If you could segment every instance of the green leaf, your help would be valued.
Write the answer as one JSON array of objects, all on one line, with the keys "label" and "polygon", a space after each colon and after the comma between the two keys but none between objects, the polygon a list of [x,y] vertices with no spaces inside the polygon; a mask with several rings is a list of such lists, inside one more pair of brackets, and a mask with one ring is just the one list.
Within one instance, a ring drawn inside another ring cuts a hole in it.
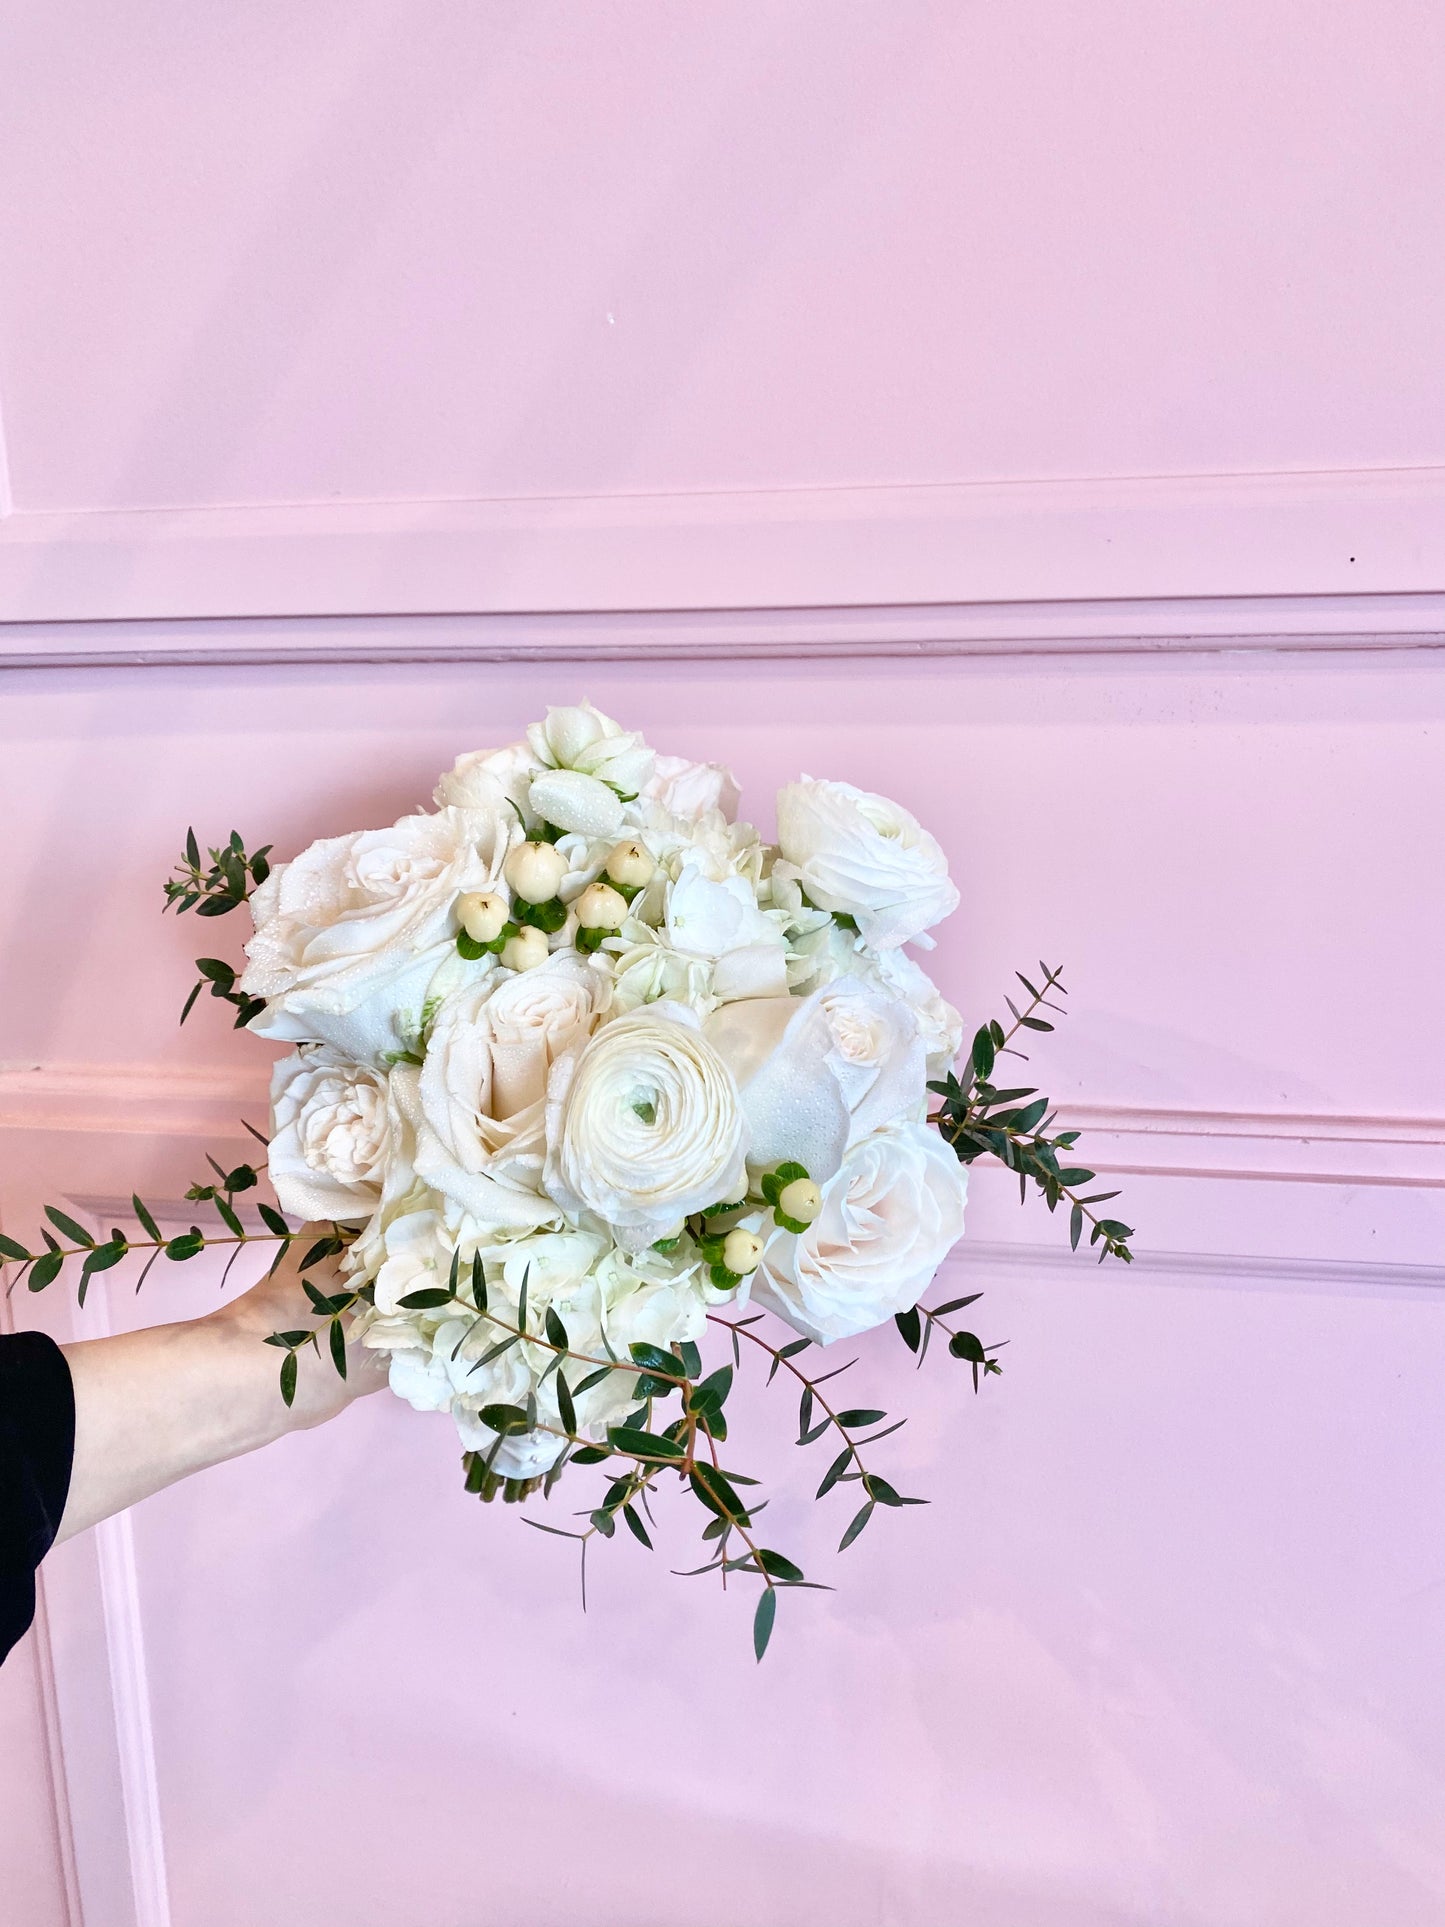
[{"label": "green leaf", "polygon": [[564,1431],[571,1435],[575,1435],[577,1428],[576,1414],[572,1396],[563,1372],[559,1369],[555,1380],[556,1394],[559,1413]]},{"label": "green leaf", "polygon": [[803,1581],[804,1575],[802,1570],[780,1553],[766,1548],[758,1548],[757,1558],[764,1571],[774,1578],[791,1582]]},{"label": "green leaf", "polygon": [[0,1233],[0,1258],[7,1260],[22,1261],[30,1256],[27,1249],[12,1238]]},{"label": "green leaf", "polygon": [[952,1356],[977,1364],[986,1363],[986,1354],[980,1342],[972,1332],[961,1332],[954,1335],[949,1342],[949,1350]]},{"label": "green leaf", "polygon": [[974,1075],[977,1080],[985,1080],[991,1073],[996,1057],[995,1045],[990,1027],[986,1025],[976,1033],[971,1050],[971,1058]]},{"label": "green leaf", "polygon": [[776,1588],[767,1585],[759,1598],[754,1617],[753,1630],[753,1641],[756,1659],[760,1662],[766,1651],[772,1634],[776,1615]]},{"label": "green leaf", "polygon": [[330,1327],[330,1353],[336,1371],[343,1380],[347,1377],[347,1368],[345,1334],[339,1318],[333,1318]]},{"label": "green leaf", "polygon": [[198,1227],[192,1227],[190,1231],[172,1238],[164,1247],[167,1258],[178,1262],[189,1260],[200,1253],[204,1246],[204,1238]]},{"label": "green leaf", "polygon": [[568,1350],[568,1336],[565,1326],[555,1308],[548,1305],[544,1322],[547,1339],[560,1351]]},{"label": "green leaf", "polygon": [[837,1421],[840,1426],[851,1429],[869,1426],[881,1421],[887,1414],[881,1410],[870,1408],[851,1408],[837,1415]]},{"label": "green leaf", "polygon": [[212,1199],[215,1209],[228,1229],[239,1239],[244,1239],[245,1235],[244,1227],[231,1205],[222,1197],[218,1195]]},{"label": "green leaf", "polygon": [[635,1508],[630,1502],[622,1507],[623,1517],[633,1534],[643,1546],[650,1550],[654,1549],[651,1541]]},{"label": "green leaf", "polygon": [[1084,1218],[1082,1206],[1076,1202],[1072,1208],[1070,1216],[1070,1242],[1072,1251],[1077,1249],[1083,1228]]},{"label": "green leaf", "polygon": [[683,1370],[677,1358],[669,1351],[649,1343],[635,1343],[629,1346],[629,1355],[634,1363],[662,1376],[669,1377],[675,1382],[683,1376]]},{"label": "green leaf", "polygon": [[829,1468],[818,1488],[815,1498],[821,1499],[837,1482],[847,1468],[853,1456],[852,1447],[845,1447]]},{"label": "green leaf", "polygon": [[153,1216],[139,1196],[134,1193],[131,1201],[135,1217],[152,1242],[158,1244],[162,1242],[160,1231]]},{"label": "green leaf", "polygon": [[280,1389],[283,1400],[288,1408],[293,1404],[297,1386],[298,1366],[297,1355],[294,1350],[289,1350],[283,1360],[280,1369]]},{"label": "green leaf", "polygon": [[579,1448],[572,1456],[572,1463],[579,1465],[590,1465],[604,1461],[610,1455],[604,1448],[594,1445],[589,1445]]},{"label": "green leaf", "polygon": [[917,1353],[921,1342],[921,1319],[918,1309],[915,1307],[895,1315],[894,1322],[905,1343],[912,1352]]},{"label": "green leaf", "polygon": [[701,1371],[701,1357],[698,1347],[693,1341],[679,1341],[678,1348],[682,1361],[683,1369],[689,1378],[696,1379]]},{"label": "green leaf", "polygon": [[898,1507],[907,1503],[888,1481],[876,1475],[864,1475],[862,1482],[865,1491],[870,1499],[890,1507]]},{"label": "green leaf", "polygon": [[342,1239],[332,1236],[328,1236],[313,1242],[300,1262],[298,1269],[303,1272],[328,1257],[338,1255],[345,1248]]},{"label": "green leaf", "polygon": [[58,1275],[64,1263],[64,1254],[58,1251],[51,1251],[38,1258],[31,1269],[28,1279],[28,1287],[30,1291],[37,1292],[47,1287]]},{"label": "green leaf", "polygon": [[264,1201],[258,1201],[256,1208],[268,1230],[283,1239],[288,1239],[293,1235],[285,1219],[279,1211]]},{"label": "green leaf", "polygon": [[739,1496],[727,1477],[703,1460],[697,1460],[689,1479],[696,1494],[710,1510],[739,1524],[747,1524],[749,1515]]},{"label": "green leaf", "polygon": [[839,1552],[847,1549],[861,1533],[868,1522],[874,1509],[874,1501],[869,1499],[854,1517],[842,1538],[838,1547]]},{"label": "green leaf", "polygon": [[610,1539],[614,1535],[615,1529],[615,1521],[612,1515],[602,1508],[597,1508],[590,1515],[591,1523],[603,1536]]},{"label": "green leaf", "polygon": [[474,1253],[471,1271],[471,1284],[473,1301],[479,1310],[486,1311],[488,1304],[488,1296],[485,1280],[483,1259],[480,1250]]},{"label": "green leaf", "polygon": [[686,1456],[685,1448],[677,1441],[626,1426],[608,1427],[608,1439],[614,1450],[647,1460],[670,1462],[683,1460]]},{"label": "green leaf", "polygon": [[397,1301],[400,1308],[417,1310],[438,1308],[451,1302],[449,1293],[443,1288],[433,1287],[420,1289],[404,1296]]},{"label": "green leaf", "polygon": [[495,1403],[482,1407],[478,1415],[482,1423],[498,1434],[509,1436],[523,1433],[531,1429],[524,1409],[513,1404]]},{"label": "green leaf", "polygon": [[94,1246],[96,1242],[95,1238],[72,1218],[54,1206],[45,1206],[45,1215],[65,1236],[88,1248]]},{"label": "green leaf", "polygon": [[193,828],[188,828],[185,844],[185,858],[187,865],[192,869],[197,871],[200,867],[200,855],[195,833]]},{"label": "green leaf", "polygon": [[575,1389],[577,1397],[581,1395],[604,1381],[610,1374],[614,1367],[603,1365],[598,1367],[584,1378]]},{"label": "green leaf", "polygon": [[983,1294],[980,1292],[953,1299],[938,1307],[930,1308],[935,1317],[942,1317],[964,1308],[979,1300]]}]

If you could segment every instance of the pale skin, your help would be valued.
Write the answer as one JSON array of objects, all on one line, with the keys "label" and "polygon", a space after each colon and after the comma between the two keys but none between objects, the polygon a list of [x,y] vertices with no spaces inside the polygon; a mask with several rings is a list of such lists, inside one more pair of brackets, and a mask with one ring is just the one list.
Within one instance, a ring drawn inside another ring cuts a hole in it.
[{"label": "pale skin", "polygon": [[[308,1346],[300,1353],[296,1398],[288,1409],[277,1386],[281,1352],[263,1342],[274,1331],[310,1329],[315,1321],[300,1281],[299,1262],[311,1240],[302,1234],[272,1275],[224,1306],[193,1320],[64,1345],[75,1392],[76,1434],[72,1476],[58,1538],[62,1541],[193,1473],[260,1448],[285,1434],[319,1425],[386,1383],[386,1357],[353,1344],[347,1347],[348,1376],[341,1380],[326,1352],[324,1327],[318,1327],[321,1353]],[[305,1275],[323,1291],[335,1291],[342,1283],[335,1259],[314,1264]]]}]

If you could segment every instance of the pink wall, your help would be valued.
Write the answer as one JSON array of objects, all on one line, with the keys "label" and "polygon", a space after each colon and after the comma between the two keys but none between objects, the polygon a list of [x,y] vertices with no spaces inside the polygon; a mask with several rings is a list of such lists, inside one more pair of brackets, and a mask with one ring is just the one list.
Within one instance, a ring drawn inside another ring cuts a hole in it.
[{"label": "pink wall", "polygon": [[[909,802],[945,841],[964,899],[936,959],[948,993],[979,1018],[1039,952],[1067,963],[1075,1014],[1038,1063],[1141,1228],[1132,1272],[1071,1263],[1058,1226],[983,1173],[949,1283],[976,1290],[1009,1368],[977,1401],[941,1362],[917,1380],[891,1334],[864,1340],[858,1374],[913,1419],[891,1461],[932,1508],[888,1519],[835,1562],[836,1516],[785,1498],[775,1516],[838,1592],[791,1598],[760,1670],[737,1602],[666,1574],[692,1546],[608,1548],[583,1620],[563,1549],[461,1496],[448,1432],[389,1401],[162,1495],[53,1557],[42,1626],[0,1675],[0,1883],[6,1927],[479,1927],[716,1927],[1433,1927],[1445,1911],[1441,1329],[1445,1311],[1445,1027],[1437,996],[1445,784],[1441,16],[1404,0],[1349,13],[1300,1],[858,6],[299,4],[130,14],[75,0],[8,26],[0,82],[0,1222],[28,1229],[47,1198],[111,1222],[136,1184],[171,1201],[262,1100],[267,1053],[199,1012],[176,1030],[197,928],[160,920],[158,886],[187,824],[299,842],[417,804],[458,749],[506,739],[547,702],[587,695],[672,750],[733,761],[756,811],[797,770],[849,775]],[[212,1280],[155,1274],[138,1301],[120,1271],[80,1317],[58,1297],[13,1300],[7,1315],[70,1335],[183,1314],[213,1301]],[[804,1485],[784,1403],[756,1396],[759,1455]],[[682,1868],[683,1886],[648,1894],[649,1865]]]}]

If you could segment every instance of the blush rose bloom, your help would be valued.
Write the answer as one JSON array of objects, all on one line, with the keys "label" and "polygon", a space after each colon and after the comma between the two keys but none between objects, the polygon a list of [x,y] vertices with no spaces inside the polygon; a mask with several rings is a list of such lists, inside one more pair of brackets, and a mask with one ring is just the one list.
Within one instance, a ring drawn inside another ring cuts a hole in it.
[{"label": "blush rose bloom", "polygon": [[802,1235],[777,1229],[769,1239],[753,1283],[753,1299],[768,1306],[799,1331],[823,1345],[865,1331],[914,1306],[964,1228],[967,1175],[935,1131],[922,1123],[901,1123],[864,1137],[848,1151],[835,1177],[824,1187],[821,1213]]},{"label": "blush rose bloom", "polygon": [[842,782],[805,779],[783,787],[778,796],[778,843],[781,854],[812,902],[828,912],[852,914],[866,943],[882,951],[915,940],[958,907],[959,893],[950,880],[943,850],[908,811],[888,799]]},{"label": "blush rose bloom", "polygon": [[368,1066],[356,1064],[331,1047],[324,1046],[280,1060],[274,1067],[271,1086],[271,1134],[268,1157],[270,1177],[282,1212],[301,1221],[366,1219],[379,1203],[392,1152],[392,1125],[386,1076]]},{"label": "blush rose bloom", "polygon": [[676,1231],[685,1215],[743,1194],[746,1183],[744,1127],[736,1086],[722,1059],[702,1035],[697,1015],[685,1006],[665,1002],[648,1005],[603,1026],[581,1051],[563,1056],[552,1069],[546,1105],[548,1150],[544,1183],[551,1196],[570,1214],[591,1213],[608,1223],[622,1249],[635,1253]]},{"label": "blush rose bloom", "polygon": [[438,970],[450,962],[454,975],[468,975],[455,951],[455,904],[459,893],[496,888],[507,852],[522,833],[512,812],[452,808],[409,816],[387,829],[321,840],[270,874],[249,901],[257,932],[246,948],[249,961],[239,988],[267,1000],[268,1009],[249,1026],[259,1035],[290,1041],[329,1041],[357,1061],[380,1061],[386,1053],[412,1047]]},{"label": "blush rose bloom", "polygon": [[558,1221],[557,1206],[542,1192],[544,1103],[549,1073],[558,1058],[585,1042],[607,997],[608,985],[604,975],[573,953],[559,952],[534,969],[518,974],[505,971],[445,998],[437,1013],[418,1080],[417,1175],[464,1209],[477,1224],[491,1228],[533,1228]]}]

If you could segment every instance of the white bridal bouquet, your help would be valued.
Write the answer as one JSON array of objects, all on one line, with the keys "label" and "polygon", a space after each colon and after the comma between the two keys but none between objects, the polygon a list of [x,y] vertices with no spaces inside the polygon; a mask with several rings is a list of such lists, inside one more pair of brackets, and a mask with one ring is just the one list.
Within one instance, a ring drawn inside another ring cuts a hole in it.
[{"label": "white bridal bouquet", "polygon": [[[98,1241],[54,1206],[41,1250],[0,1240],[38,1290],[78,1256],[81,1285],[138,1247],[182,1261],[210,1245],[274,1240],[279,1253],[313,1224],[302,1269],[339,1254],[344,1288],[308,1287],[316,1326],[279,1334],[282,1396],[293,1398],[300,1354],[324,1333],[339,1372],[348,1335],[388,1356],[391,1389],[417,1409],[452,1415],[469,1491],[518,1501],[554,1489],[565,1468],[602,1464],[607,1487],[565,1537],[613,1536],[618,1518],[646,1545],[650,1495],[671,1475],[702,1506],[709,1570],[761,1579],[754,1638],[761,1658],[780,1588],[808,1583],[795,1563],[757,1540],[747,1479],[727,1465],[727,1399],[746,1345],[801,1385],[800,1443],[832,1435],[838,1448],[818,1490],[856,1483],[862,1502],[842,1539],[850,1544],[877,1507],[909,1504],[864,1459],[887,1414],[834,1406],[798,1355],[891,1322],[921,1359],[936,1326],[975,1376],[999,1370],[992,1348],[946,1322],[971,1298],[928,1309],[920,1300],[964,1227],[968,1163],[991,1154],[1070,1212],[1071,1234],[1127,1261],[1129,1227],[1095,1215],[1091,1171],[1068,1168],[1073,1132],[1050,1137],[1047,1100],[989,1081],[1020,1030],[1047,1031],[1060,973],[1022,980],[1029,1002],[979,1029],[960,1073],[963,1021],[908,951],[959,904],[941,848],[906,809],[843,781],[800,777],[778,793],[776,845],[735,817],[739,791],[726,768],[663,755],[587,703],[552,709],[518,744],[464,754],[436,785],[434,806],[383,828],[330,836],[275,867],[235,835],[204,864],[192,833],[167,902],[212,917],[247,903],[254,927],[244,968],[204,958],[182,1020],[203,988],[236,1007],[236,1024],[288,1048],[273,1068],[267,1166],[277,1205],[238,1206],[260,1175],[245,1164],[191,1190],[222,1226],[164,1239],[148,1206],[134,1200],[141,1235]],[[703,1349],[717,1335],[728,1350],[706,1373]],[[792,1328],[774,1345],[763,1311]]]}]

